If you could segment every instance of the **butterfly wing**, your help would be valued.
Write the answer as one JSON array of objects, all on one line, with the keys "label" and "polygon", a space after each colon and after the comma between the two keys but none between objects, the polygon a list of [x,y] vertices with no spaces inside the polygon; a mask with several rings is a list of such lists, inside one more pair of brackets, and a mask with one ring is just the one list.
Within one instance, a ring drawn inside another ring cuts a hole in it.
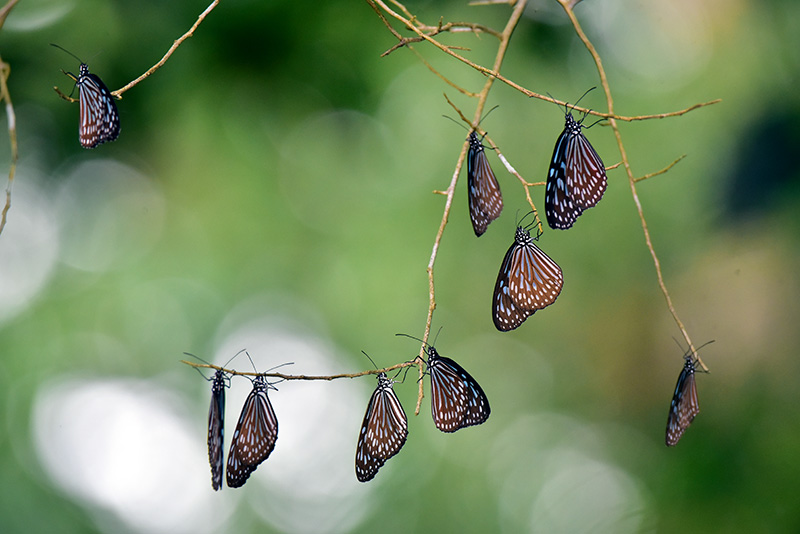
[{"label": "butterfly wing", "polygon": [[392,381],[387,378],[385,373],[380,373],[378,377],[379,383],[371,398],[360,430],[356,454],[356,474],[359,481],[364,482],[371,480],[387,460],[399,452],[406,440],[408,432],[406,415],[392,387]]},{"label": "butterfly wing", "polygon": [[452,370],[466,386],[466,407],[463,418],[458,429],[463,428],[484,423],[488,418],[491,412],[488,400],[484,392],[476,380],[462,367],[452,359],[440,356],[440,363],[445,365]]},{"label": "butterfly wing", "polygon": [[212,387],[212,397],[209,411],[208,446],[208,453],[212,476],[212,489],[219,490],[222,485],[223,463],[224,414],[225,402],[225,379],[222,371],[217,371],[213,380]]},{"label": "butterfly wing", "polygon": [[[566,144],[565,167],[567,195],[571,198],[574,205],[582,211],[596,205],[602,197],[607,187],[607,178],[604,165],[601,159],[581,130],[581,126],[569,115],[567,121],[570,132],[568,140]],[[569,125],[571,119],[572,126]]]},{"label": "butterfly wing", "polygon": [[259,464],[268,458],[274,448],[277,439],[278,423],[267,394],[267,386],[263,377],[259,376],[254,380],[254,387],[245,402],[233,436],[227,464],[227,482],[230,487],[240,487]]},{"label": "butterfly wing", "polygon": [[90,73],[86,65],[82,64],[80,68],[80,75],[77,82],[80,99],[80,113],[79,138],[82,146],[86,148],[93,148],[105,142],[112,141],[118,137],[120,130],[120,123],[118,111],[113,97],[107,87],[97,75]]},{"label": "butterfly wing", "polygon": [[508,268],[508,294],[517,308],[530,311],[540,310],[554,302],[560,293],[563,286],[563,275],[559,266],[536,245],[528,232],[522,228],[518,228],[516,233],[515,242],[516,246],[510,256]]},{"label": "butterfly wing", "polygon": [[685,365],[679,376],[671,403],[666,432],[666,446],[675,446],[685,431],[699,412],[699,404],[697,394],[695,378],[695,364],[691,356],[687,356]]},{"label": "butterfly wing", "polygon": [[483,146],[473,130],[469,137],[470,146],[467,159],[468,193],[469,212],[474,231],[477,236],[481,236],[492,221],[499,217],[503,207],[503,201],[498,182],[490,166]]}]

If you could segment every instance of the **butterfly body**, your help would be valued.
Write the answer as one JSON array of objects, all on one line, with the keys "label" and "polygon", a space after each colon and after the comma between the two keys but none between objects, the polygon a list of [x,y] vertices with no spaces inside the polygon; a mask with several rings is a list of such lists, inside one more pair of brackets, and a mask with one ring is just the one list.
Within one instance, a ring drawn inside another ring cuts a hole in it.
[{"label": "butterfly body", "polygon": [[546,218],[552,229],[569,229],[583,211],[597,205],[606,190],[607,180],[604,163],[582,132],[583,125],[574,119],[570,111],[565,114],[565,126],[555,145],[547,177],[545,203]]},{"label": "butterfly body", "polygon": [[440,355],[432,345],[427,348],[428,358],[427,365],[431,380],[431,410],[435,425],[441,431],[450,433],[466,427],[484,423],[488,418],[491,412],[488,399],[479,384],[471,375],[452,359]]},{"label": "butterfly body", "polygon": [[229,487],[239,487],[244,484],[252,472],[256,470],[259,464],[268,458],[275,446],[278,430],[278,422],[267,394],[268,385],[264,376],[258,375],[253,381],[253,388],[245,402],[233,436],[227,462],[227,482]]},{"label": "butterfly body", "polygon": [[697,394],[695,378],[695,370],[696,362],[690,353],[685,358],[685,364],[679,376],[673,396],[668,417],[665,442],[667,446],[673,446],[677,444],[685,431],[699,412],[699,404]]},{"label": "butterfly body", "polygon": [[407,417],[393,389],[393,381],[383,372],[378,374],[378,385],[371,397],[362,424],[358,439],[355,463],[357,479],[362,482],[366,482],[372,479],[387,460],[397,454],[405,443],[408,433]]},{"label": "butterfly body", "polygon": [[477,236],[481,236],[492,221],[499,217],[503,207],[503,201],[498,182],[490,166],[483,146],[474,129],[469,135],[469,149],[467,158],[468,200],[470,216],[474,231]]},{"label": "butterfly body", "polygon": [[559,266],[536,245],[528,230],[518,227],[515,233],[515,241],[506,253],[498,275],[493,296],[492,316],[496,328],[501,331],[513,330],[522,324],[530,315],[554,302],[560,293],[563,286],[563,275]]}]

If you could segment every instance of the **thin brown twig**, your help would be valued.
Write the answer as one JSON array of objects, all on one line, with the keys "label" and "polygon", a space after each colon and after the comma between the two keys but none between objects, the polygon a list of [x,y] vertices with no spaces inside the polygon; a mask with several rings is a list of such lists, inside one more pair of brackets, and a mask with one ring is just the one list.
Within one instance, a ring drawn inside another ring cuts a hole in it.
[{"label": "thin brown twig", "polygon": [[678,158],[670,164],[664,168],[658,171],[644,175],[634,180],[635,183],[663,174],[667,172],[683,159],[687,156],[684,154]]},{"label": "thin brown twig", "polygon": [[148,77],[161,67],[185,40],[192,36],[197,28],[211,11],[218,5],[219,0],[213,0],[211,4],[200,14],[198,18],[188,31],[179,38],[173,42],[173,44],[159,62],[149,69],[139,77],[128,84],[112,93],[116,98],[122,98],[122,94],[136,85],[143,80]]},{"label": "thin brown twig", "polygon": [[356,373],[345,373],[330,375],[294,375],[282,373],[276,373],[272,372],[268,373],[248,372],[237,371],[212,364],[201,363],[184,360],[180,360],[181,363],[197,368],[206,368],[224,372],[229,375],[248,376],[262,376],[287,380],[296,380],[315,381],[320,380],[330,381],[343,378],[357,378],[362,376],[378,374],[382,372],[387,373],[394,370],[411,366],[417,364],[413,361],[409,362],[405,362],[388,367],[372,370],[368,370]]},{"label": "thin brown twig", "polygon": [[[6,200],[0,216],[0,235],[4,229],[7,222],[8,213],[11,207],[11,195],[18,159],[18,148],[16,128],[16,120],[15,113],[7,83],[8,76],[10,75],[10,66],[0,58],[0,99],[5,101],[6,113],[7,115],[11,156],[11,160],[9,170],[9,175],[6,190]],[[1,26],[10,8],[8,5],[3,9],[0,25]]]},{"label": "thin brown twig", "polygon": [[[367,0],[368,2],[376,4],[388,14],[404,24],[406,28],[415,33],[423,40],[428,42],[445,53],[466,64],[475,70],[504,83],[530,97],[566,106],[568,103],[531,91],[500,74],[496,69],[491,69],[475,63],[456,53],[452,49],[426,34],[413,23],[417,19],[409,14],[405,7],[397,1],[392,0],[393,4],[401,6],[401,10],[407,14],[408,18],[404,17],[390,8],[381,0]],[[683,115],[698,108],[718,103],[721,99],[711,101],[693,105],[688,108],[676,111],[652,115],[630,116],[615,115],[611,109],[606,113],[599,112],[587,108],[577,107],[571,108],[578,112],[603,118],[614,119],[627,122],[643,120],[659,119]],[[564,0],[558,0],[565,9],[571,9]],[[393,34],[400,39],[404,38],[392,28]],[[525,4],[525,0],[516,4],[515,9],[518,9],[520,3]],[[593,57],[599,58],[595,50]],[[604,71],[600,79],[606,75]],[[385,23],[390,26],[387,20]]]},{"label": "thin brown twig", "polygon": [[15,6],[19,0],[10,0],[7,4],[0,9],[0,28],[1,30],[6,19],[10,12]]},{"label": "thin brown twig", "polygon": [[[646,243],[655,267],[659,287],[664,297],[668,309],[691,351],[704,371],[708,371],[707,367],[699,356],[686,328],[677,313],[674,306],[669,292],[664,281],[659,259],[654,247],[636,188],[636,181],[624,146],[619,128],[616,121],[621,120],[614,115],[614,103],[609,83],[600,56],[582,29],[576,17],[572,8],[573,3],[569,0],[558,0],[571,22],[578,36],[594,60],[607,101],[609,123],[614,133],[628,180],[632,196],[638,212]],[[703,106],[709,103],[692,106],[683,113]],[[672,114],[663,114],[660,118],[676,115]]]},{"label": "thin brown twig", "polygon": [[[8,125],[11,156],[11,160],[9,170],[9,176],[6,189],[6,197],[4,206],[0,215],[0,234],[1,234],[7,222],[8,213],[11,207],[11,195],[12,187],[15,176],[18,159],[18,148],[16,130],[16,119],[14,109],[7,84],[7,80],[10,74],[10,65],[4,62],[0,56],[0,101],[5,101]],[[0,9],[0,29],[2,28],[8,15],[18,2],[18,0],[10,0],[7,4]]]}]

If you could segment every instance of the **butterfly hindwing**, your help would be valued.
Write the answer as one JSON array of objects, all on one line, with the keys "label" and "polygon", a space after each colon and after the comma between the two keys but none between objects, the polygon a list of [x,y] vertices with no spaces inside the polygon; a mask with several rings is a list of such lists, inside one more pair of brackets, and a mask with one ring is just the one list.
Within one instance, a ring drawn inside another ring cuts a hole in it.
[{"label": "butterfly hindwing", "polygon": [[429,346],[428,351],[428,369],[431,379],[431,406],[432,414],[436,427],[443,432],[454,432],[462,428],[469,426],[481,424],[487,420],[491,412],[488,399],[479,384],[471,375],[452,359],[440,356],[433,346]]}]

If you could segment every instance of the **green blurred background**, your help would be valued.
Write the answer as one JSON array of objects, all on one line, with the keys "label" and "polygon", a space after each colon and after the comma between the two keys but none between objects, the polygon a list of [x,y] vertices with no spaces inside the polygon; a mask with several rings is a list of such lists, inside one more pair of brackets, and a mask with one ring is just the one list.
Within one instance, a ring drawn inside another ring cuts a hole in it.
[{"label": "green blurred background", "polygon": [[[701,352],[712,373],[697,376],[701,413],[674,450],[663,446],[670,397],[683,362],[677,330],[664,304],[623,171],[612,170],[605,199],[567,232],[546,232],[539,243],[564,270],[565,287],[557,302],[509,334],[492,327],[489,303],[497,271],[526,203],[521,185],[488,153],[504,193],[505,211],[479,240],[470,229],[463,172],[436,266],[438,350],[467,367],[488,393],[493,411],[488,423],[447,436],[433,428],[426,396],[419,417],[412,416],[417,390],[413,373],[396,388],[409,416],[409,441],[370,484],[357,483],[353,468],[356,437],[375,379],[280,384],[270,395],[281,424],[276,450],[241,490],[211,491],[205,443],[210,385],[179,360],[185,350],[220,364],[245,347],[261,370],[292,360],[291,373],[323,374],[369,369],[363,349],[381,366],[411,359],[420,346],[395,332],[422,336],[427,307],[426,268],[445,200],[431,191],[447,187],[466,133],[440,115],[452,114],[443,91],[471,116],[475,103],[441,82],[407,49],[379,58],[395,41],[366,2],[223,1],[166,65],[118,101],[123,130],[117,141],[86,152],[77,143],[78,105],[62,101],[51,88],[72,86],[59,69],[78,71],[77,61],[47,44],[55,41],[82,58],[114,91],[152,66],[207,6],[207,2],[25,0],[16,7],[0,33],[0,54],[11,67],[9,86],[15,106],[21,156],[8,224],[0,240],[0,529],[12,532],[739,532],[800,530],[800,419],[798,415],[798,202],[800,3],[790,0],[584,1],[575,11],[605,62],[619,114],[664,113],[720,97],[724,102],[673,119],[621,124],[623,139],[636,175],[656,171],[685,153],[687,157],[667,174],[639,184],[640,197],[674,303],[696,344],[717,340]],[[511,42],[502,73],[524,86],[572,102],[598,81],[593,65],[555,1],[532,0]],[[501,106],[482,123],[515,168],[531,181],[543,181],[564,112],[496,83],[488,104]],[[470,7],[460,2],[411,2],[407,6],[425,22],[469,20],[500,29],[509,15],[508,6]],[[485,79],[426,46],[416,47],[436,68],[475,92]],[[441,39],[470,49],[465,56],[489,66],[497,46],[493,37],[464,34]],[[611,130],[599,125],[586,133],[608,166],[620,160]],[[250,383],[239,377],[228,392],[226,446]],[[0,132],[0,168],[8,167],[7,133]],[[603,110],[601,91],[593,91],[581,104]],[[241,356],[230,366],[249,369]],[[545,191],[533,191],[540,208]]]}]

